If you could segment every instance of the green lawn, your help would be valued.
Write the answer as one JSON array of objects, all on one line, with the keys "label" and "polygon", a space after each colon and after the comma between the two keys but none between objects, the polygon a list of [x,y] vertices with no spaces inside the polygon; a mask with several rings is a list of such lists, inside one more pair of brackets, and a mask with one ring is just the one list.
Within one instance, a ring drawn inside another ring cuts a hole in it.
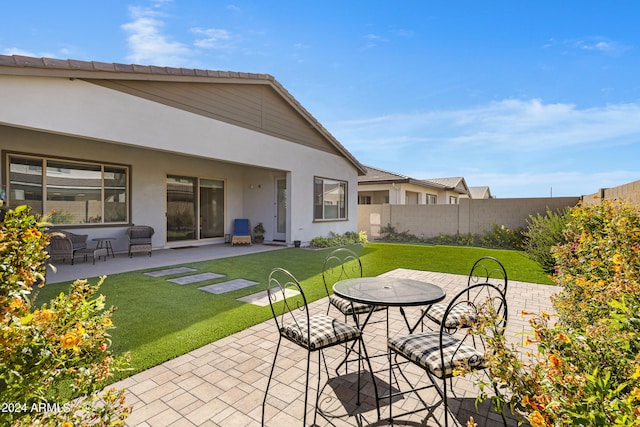
[{"label": "green lawn", "polygon": [[[309,302],[325,296],[321,276],[322,262],[331,249],[313,251],[290,248],[275,251],[180,265],[195,268],[199,272],[212,272],[224,274],[225,278],[187,285],[179,285],[166,281],[172,276],[155,278],[144,275],[146,270],[110,275],[99,292],[106,296],[107,306],[117,306],[113,319],[117,329],[112,331],[113,349],[116,354],[131,352],[132,374],[143,370],[271,318],[270,308],[241,303],[237,298],[264,290],[267,276],[273,267],[282,267],[292,272],[302,284]],[[467,275],[475,259],[485,255],[494,256],[503,262],[510,280],[551,284],[550,280],[537,263],[529,260],[523,252],[477,248],[374,243],[351,247],[360,254],[365,276],[374,276],[398,268],[405,268]],[[242,278],[257,281],[258,285],[227,293],[215,295],[199,291],[198,287],[237,278]],[[39,304],[68,289],[69,282],[44,286],[38,297]],[[98,279],[90,279],[93,284]]]}]

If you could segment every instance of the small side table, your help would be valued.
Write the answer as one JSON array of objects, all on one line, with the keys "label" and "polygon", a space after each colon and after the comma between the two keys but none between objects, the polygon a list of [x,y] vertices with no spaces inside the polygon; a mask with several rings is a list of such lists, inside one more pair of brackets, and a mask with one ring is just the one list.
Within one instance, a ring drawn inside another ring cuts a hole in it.
[{"label": "small side table", "polygon": [[93,238],[92,241],[96,241],[97,242],[96,249],[105,249],[106,251],[106,256],[108,256],[110,252],[112,257],[115,258],[115,257],[111,242],[112,241],[116,240],[116,238],[112,237],[103,237],[99,238]]}]

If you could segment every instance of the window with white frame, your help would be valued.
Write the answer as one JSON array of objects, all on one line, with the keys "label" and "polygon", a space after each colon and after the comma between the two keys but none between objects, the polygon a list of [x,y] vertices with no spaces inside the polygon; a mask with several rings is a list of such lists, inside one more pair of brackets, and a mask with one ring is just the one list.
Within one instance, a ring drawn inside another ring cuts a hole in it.
[{"label": "window with white frame", "polygon": [[32,213],[44,215],[46,220],[57,225],[74,225],[127,223],[129,215],[129,182],[130,167],[126,166],[52,158],[9,154],[6,161],[8,174],[7,194],[9,206],[14,207],[25,204],[31,207]]},{"label": "window with white frame", "polygon": [[449,204],[458,204],[458,197],[453,196],[449,196]]},{"label": "window with white frame", "polygon": [[433,205],[437,204],[437,195],[430,194],[426,194],[426,204]]},{"label": "window with white frame", "polygon": [[317,177],[314,180],[314,220],[320,221],[325,220],[342,220],[347,219],[347,210],[346,206],[347,196],[347,182]]}]

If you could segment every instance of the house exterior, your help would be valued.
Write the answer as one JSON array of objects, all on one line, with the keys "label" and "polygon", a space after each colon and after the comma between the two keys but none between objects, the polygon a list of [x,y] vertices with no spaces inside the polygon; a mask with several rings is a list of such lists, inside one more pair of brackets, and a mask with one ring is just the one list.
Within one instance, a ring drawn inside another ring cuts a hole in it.
[{"label": "house exterior", "polygon": [[386,171],[366,165],[367,173],[358,177],[358,203],[362,205],[371,204],[415,205],[432,204],[457,204],[460,197],[471,197],[469,189],[463,177],[449,178],[442,178],[423,180],[417,179],[391,172]]},{"label": "house exterior", "polygon": [[34,212],[48,215],[55,226],[87,234],[90,238],[115,237],[115,251],[126,251],[126,228],[133,224],[154,227],[153,248],[228,242],[236,218],[249,218],[252,227],[261,222],[265,229],[265,240],[292,244],[296,239],[304,243],[317,236],[357,230],[357,177],[367,171],[289,92],[270,75],[227,72],[0,55],[0,195],[10,207],[28,203]]}]

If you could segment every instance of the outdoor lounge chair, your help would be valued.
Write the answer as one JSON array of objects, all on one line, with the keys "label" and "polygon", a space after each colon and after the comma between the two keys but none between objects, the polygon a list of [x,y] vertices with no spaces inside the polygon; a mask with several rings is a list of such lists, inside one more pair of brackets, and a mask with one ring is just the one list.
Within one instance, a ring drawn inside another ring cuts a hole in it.
[{"label": "outdoor lounge chair", "polygon": [[68,258],[73,266],[75,253],[84,250],[88,247],[86,242],[88,235],[82,235],[76,234],[63,230],[54,230],[47,233],[51,236],[49,245],[47,249],[51,260],[60,259],[64,262]]},{"label": "outdoor lounge chair", "polygon": [[249,229],[249,219],[234,219],[234,233],[232,239],[232,245],[239,244],[247,244],[251,245],[251,237]]},{"label": "outdoor lounge chair", "polygon": [[149,226],[132,226],[127,229],[127,234],[129,241],[129,245],[128,254],[130,258],[135,253],[141,252],[148,253],[150,257],[152,253],[152,237],[154,233],[154,229]]}]

